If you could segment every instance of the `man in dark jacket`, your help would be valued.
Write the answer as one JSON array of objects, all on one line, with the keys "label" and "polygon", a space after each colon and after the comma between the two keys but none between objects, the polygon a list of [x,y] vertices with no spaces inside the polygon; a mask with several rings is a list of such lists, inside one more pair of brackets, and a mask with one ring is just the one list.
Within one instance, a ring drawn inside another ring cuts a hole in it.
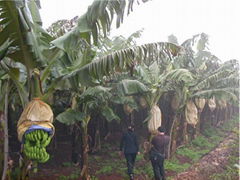
[{"label": "man in dark jacket", "polygon": [[165,131],[163,127],[159,127],[158,130],[158,134],[152,138],[151,144],[153,146],[150,151],[150,158],[154,172],[155,180],[165,180],[165,176],[164,165],[165,154],[167,154],[168,144],[169,146],[170,137],[165,135]]},{"label": "man in dark jacket", "polygon": [[134,132],[134,128],[133,126],[129,126],[127,132],[123,134],[120,145],[120,154],[124,153],[127,163],[128,172],[130,179],[131,180],[133,180],[134,179],[133,174],[133,170],[135,162],[136,156],[139,152],[139,147],[138,143],[137,138]]}]

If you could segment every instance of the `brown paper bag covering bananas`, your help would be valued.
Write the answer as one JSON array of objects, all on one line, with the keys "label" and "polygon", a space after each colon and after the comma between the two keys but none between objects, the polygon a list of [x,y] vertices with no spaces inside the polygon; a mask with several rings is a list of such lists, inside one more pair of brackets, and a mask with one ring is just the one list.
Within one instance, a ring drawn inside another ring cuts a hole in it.
[{"label": "brown paper bag covering bananas", "polygon": [[227,101],[222,99],[219,99],[217,102],[218,107],[221,109],[223,109],[227,107]]},{"label": "brown paper bag covering bananas", "polygon": [[53,113],[51,108],[49,105],[42,101],[38,98],[34,98],[33,100],[28,103],[21,115],[17,125],[18,138],[21,142],[25,132],[29,127],[33,125],[37,125],[48,128],[52,128],[53,132],[52,135],[53,137],[55,129],[53,125],[52,126],[53,118]]},{"label": "brown paper bag covering bananas", "polygon": [[187,123],[192,125],[195,126],[197,124],[198,120],[198,112],[196,107],[193,101],[191,100],[190,99],[187,103],[185,110],[185,115]]},{"label": "brown paper bag covering bananas", "polygon": [[148,124],[148,128],[149,132],[153,133],[151,134],[156,134],[157,132],[158,127],[162,126],[161,125],[162,117],[161,119],[162,115],[161,117],[161,112],[160,108],[156,105],[154,105],[151,110],[150,112],[151,116],[151,119],[149,119]]},{"label": "brown paper bag covering bananas", "polygon": [[216,102],[214,97],[208,100],[208,105],[212,113],[216,108]]},{"label": "brown paper bag covering bananas", "polygon": [[195,98],[195,104],[200,111],[202,111],[205,105],[206,101],[205,99],[201,98]]}]

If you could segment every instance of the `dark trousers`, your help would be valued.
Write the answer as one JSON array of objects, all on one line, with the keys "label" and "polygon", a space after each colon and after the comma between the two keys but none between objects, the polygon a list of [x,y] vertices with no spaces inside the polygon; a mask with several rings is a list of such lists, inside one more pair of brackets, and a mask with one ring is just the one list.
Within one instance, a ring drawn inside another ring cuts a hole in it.
[{"label": "dark trousers", "polygon": [[137,153],[125,153],[125,157],[127,162],[128,173],[129,175],[133,175],[133,170],[135,162],[136,156]]},{"label": "dark trousers", "polygon": [[150,158],[152,165],[154,173],[155,180],[165,180],[164,162],[164,155],[162,155],[158,153],[157,155],[153,156]]}]

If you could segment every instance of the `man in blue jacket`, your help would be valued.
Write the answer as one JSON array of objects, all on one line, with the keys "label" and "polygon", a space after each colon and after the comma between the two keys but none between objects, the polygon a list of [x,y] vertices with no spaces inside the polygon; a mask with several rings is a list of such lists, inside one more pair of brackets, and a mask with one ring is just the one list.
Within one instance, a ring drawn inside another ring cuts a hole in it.
[{"label": "man in blue jacket", "polygon": [[137,139],[137,138],[134,132],[134,128],[133,126],[129,126],[127,132],[123,134],[120,145],[120,154],[124,153],[127,163],[128,172],[130,179],[131,180],[135,179],[134,178],[133,175],[133,170],[135,162],[136,156],[139,152],[139,145]]}]

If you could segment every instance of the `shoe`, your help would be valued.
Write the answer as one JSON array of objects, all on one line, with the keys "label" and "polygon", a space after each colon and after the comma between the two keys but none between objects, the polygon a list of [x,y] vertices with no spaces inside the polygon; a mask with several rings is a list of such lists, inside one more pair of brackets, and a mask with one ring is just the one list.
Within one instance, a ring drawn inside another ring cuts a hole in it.
[{"label": "shoe", "polygon": [[134,175],[132,174],[128,175],[130,176],[130,180],[134,180]]}]

